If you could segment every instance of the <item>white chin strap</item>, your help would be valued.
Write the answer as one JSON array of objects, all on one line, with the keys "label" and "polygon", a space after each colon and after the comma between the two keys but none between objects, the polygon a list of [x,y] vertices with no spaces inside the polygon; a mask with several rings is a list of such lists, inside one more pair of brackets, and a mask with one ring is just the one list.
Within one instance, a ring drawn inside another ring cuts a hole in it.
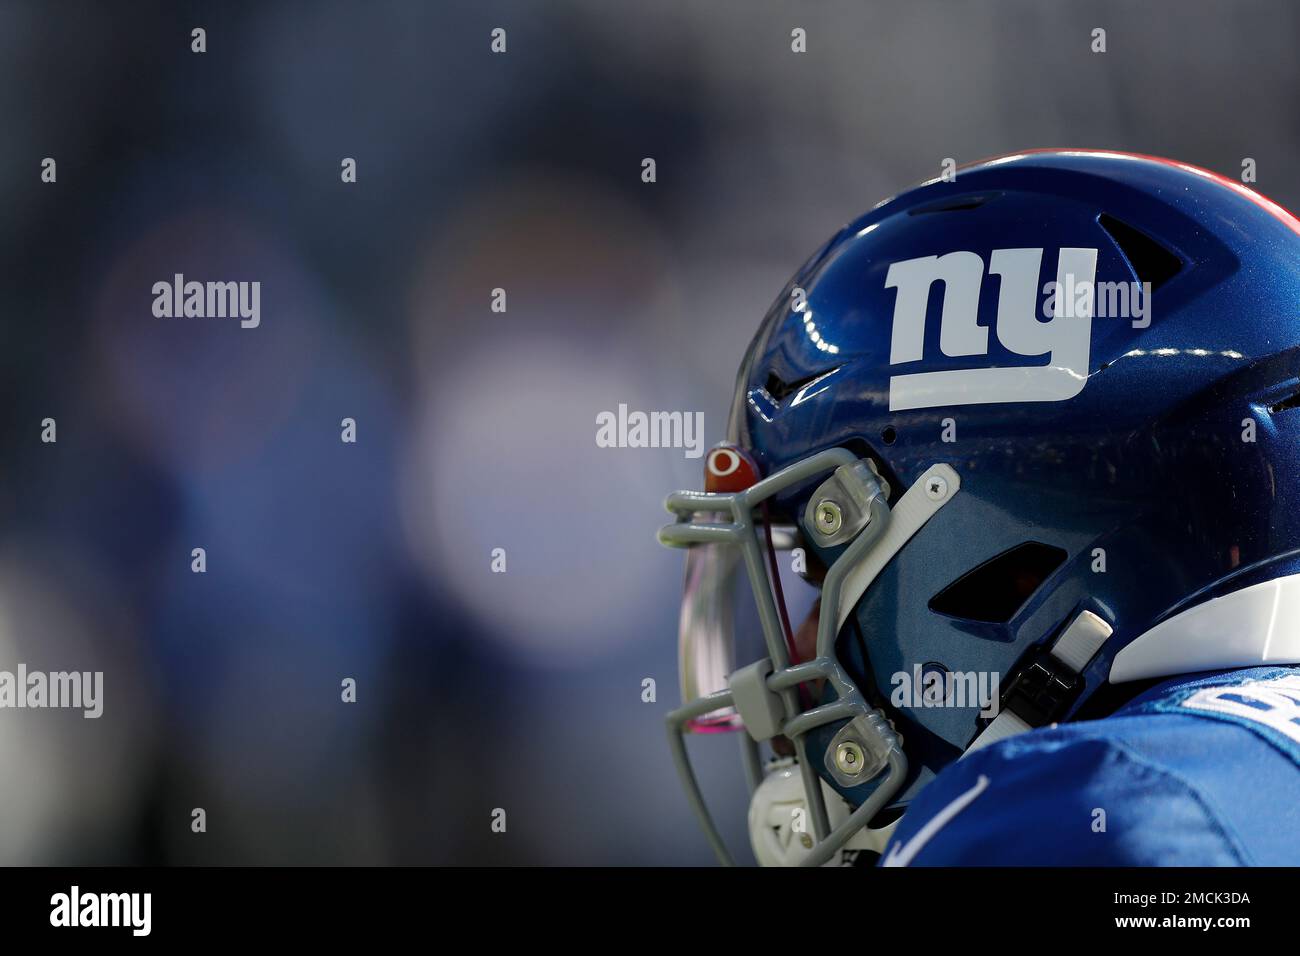
[{"label": "white chin strap", "polygon": [[[801,866],[815,845],[802,776],[793,758],[784,758],[770,763],[764,778],[752,795],[748,816],[751,846],[758,862],[763,866]],[[897,820],[886,826],[875,829],[863,827],[822,866],[842,866],[852,864],[851,851],[865,850],[881,854],[897,824]],[[852,808],[831,787],[820,781],[831,826],[835,827],[848,818]]]},{"label": "white chin strap", "polygon": [[[1112,626],[1093,612],[1084,610],[1077,615],[1057,638],[1051,648],[1050,655],[1060,671],[1075,676],[1079,675],[1113,632]],[[1013,710],[1004,708],[969,746],[962,756],[1004,739],[1032,730],[1034,726]]]}]

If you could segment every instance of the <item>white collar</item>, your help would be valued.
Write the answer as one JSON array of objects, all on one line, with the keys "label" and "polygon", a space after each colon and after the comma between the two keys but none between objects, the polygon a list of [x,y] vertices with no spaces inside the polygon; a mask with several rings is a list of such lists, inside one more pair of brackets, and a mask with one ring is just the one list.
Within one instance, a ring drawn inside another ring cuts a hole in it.
[{"label": "white collar", "polygon": [[1114,657],[1108,680],[1115,683],[1225,669],[1274,664],[1300,663],[1300,573],[1264,581],[1196,605],[1168,618],[1134,639]]}]

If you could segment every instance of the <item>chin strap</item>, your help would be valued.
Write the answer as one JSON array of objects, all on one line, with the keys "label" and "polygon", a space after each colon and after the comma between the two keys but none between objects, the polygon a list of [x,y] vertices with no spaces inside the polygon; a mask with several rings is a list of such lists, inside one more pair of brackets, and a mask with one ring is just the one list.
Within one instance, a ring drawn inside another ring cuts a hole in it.
[{"label": "chin strap", "polygon": [[1042,651],[1020,670],[1003,697],[998,715],[974,738],[963,756],[1004,739],[1053,723],[1064,713],[1080,686],[1080,675],[1113,632],[1112,626],[1093,612],[1084,610],[1077,615],[1046,651]]},{"label": "chin strap", "polygon": [[[759,864],[769,866],[846,865],[845,851],[865,851],[881,854],[895,829],[898,820],[879,828],[862,827],[831,853],[823,853],[807,831],[809,806],[800,771],[793,758],[778,758],[767,765],[763,779],[753,793],[748,817],[751,845]],[[853,808],[825,782],[819,782],[830,821],[838,830],[853,813]]]}]

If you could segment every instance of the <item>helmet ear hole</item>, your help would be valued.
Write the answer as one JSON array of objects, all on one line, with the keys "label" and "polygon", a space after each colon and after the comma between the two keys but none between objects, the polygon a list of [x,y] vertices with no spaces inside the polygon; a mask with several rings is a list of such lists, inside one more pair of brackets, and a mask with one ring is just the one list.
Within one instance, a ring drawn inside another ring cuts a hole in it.
[{"label": "helmet ear hole", "polygon": [[1024,542],[986,561],[957,579],[931,598],[929,610],[951,617],[987,623],[1007,623],[1051,574],[1066,560],[1067,552],[1060,548],[1037,542]]}]

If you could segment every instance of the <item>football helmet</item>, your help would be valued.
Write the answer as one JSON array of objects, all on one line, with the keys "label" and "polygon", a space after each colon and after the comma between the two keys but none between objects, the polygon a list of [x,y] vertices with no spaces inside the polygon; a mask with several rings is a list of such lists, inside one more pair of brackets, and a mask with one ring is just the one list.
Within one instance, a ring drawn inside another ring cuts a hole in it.
[{"label": "football helmet", "polygon": [[[968,750],[1036,727],[1098,715],[1140,681],[1213,669],[1300,661],[1300,333],[1300,222],[1279,206],[1226,177],[1168,159],[1094,150],[1041,150],[983,160],[885,201],[843,228],[794,275],[763,320],[741,363],[725,442],[706,455],[705,491],[672,493],[660,543],[688,548],[679,640],[683,705],[668,716],[670,744],[690,800],[720,860],[731,859],[702,796],[687,753],[685,734],[743,730],[758,857],[821,866],[851,847],[880,848],[885,827],[937,773]],[[787,617],[777,552],[795,551],[821,589],[815,648],[799,651]],[[757,607],[762,656],[737,667],[734,597],[742,566]],[[760,745],[777,754],[780,782],[764,785]],[[774,810],[808,817],[810,837],[770,819]]]}]

